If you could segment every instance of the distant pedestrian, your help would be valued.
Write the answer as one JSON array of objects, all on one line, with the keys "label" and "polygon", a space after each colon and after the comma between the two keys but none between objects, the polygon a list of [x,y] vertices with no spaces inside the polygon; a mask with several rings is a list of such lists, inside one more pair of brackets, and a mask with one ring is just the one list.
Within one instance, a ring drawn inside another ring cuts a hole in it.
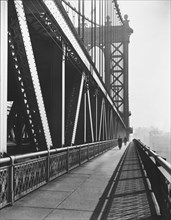
[{"label": "distant pedestrian", "polygon": [[127,137],[124,137],[124,143],[126,146],[127,142]]},{"label": "distant pedestrian", "polygon": [[122,139],[119,135],[118,140],[118,146],[120,150],[122,146]]}]

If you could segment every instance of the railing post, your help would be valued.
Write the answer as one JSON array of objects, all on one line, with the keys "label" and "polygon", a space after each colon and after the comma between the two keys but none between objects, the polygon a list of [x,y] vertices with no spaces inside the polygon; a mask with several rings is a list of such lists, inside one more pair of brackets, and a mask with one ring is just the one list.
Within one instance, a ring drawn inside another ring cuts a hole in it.
[{"label": "railing post", "polygon": [[14,157],[12,156],[10,156],[11,161],[10,174],[10,191],[9,189],[10,193],[10,200],[12,206],[14,203]]},{"label": "railing post", "polygon": [[81,165],[81,146],[79,146],[79,165]]},{"label": "railing post", "polygon": [[89,162],[89,145],[88,143],[87,152],[87,158]]},{"label": "railing post", "polygon": [[49,182],[50,172],[50,152],[48,148],[47,161],[47,171],[46,178],[46,182]]},{"label": "railing post", "polygon": [[69,147],[67,147],[67,172],[69,172]]},{"label": "railing post", "polygon": [[102,147],[100,142],[99,144],[100,148],[99,152],[100,150],[100,155],[102,152]]}]

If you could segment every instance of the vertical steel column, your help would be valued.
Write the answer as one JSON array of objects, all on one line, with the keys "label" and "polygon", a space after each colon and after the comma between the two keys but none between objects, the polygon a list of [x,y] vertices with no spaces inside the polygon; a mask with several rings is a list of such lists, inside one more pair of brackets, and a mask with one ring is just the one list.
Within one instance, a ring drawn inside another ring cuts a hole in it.
[{"label": "vertical steel column", "polygon": [[[104,6],[103,8],[104,4],[104,0],[102,0],[102,4],[101,2],[102,6],[101,4],[102,8],[102,14],[101,15],[102,21],[101,26],[102,24],[101,29],[102,29],[101,33],[100,37],[101,35],[102,48],[101,46],[103,54],[104,52],[104,23],[103,25],[104,21]],[[104,56],[102,53],[102,68],[101,66],[102,70],[102,79],[104,83],[105,81],[105,74],[103,68],[104,70]]]},{"label": "vertical steel column", "polygon": [[103,103],[103,118],[101,119],[103,119],[102,123],[103,129],[103,142],[105,139],[105,100]]},{"label": "vertical steel column", "polygon": [[107,16],[106,19],[107,19],[105,23],[105,55],[104,53],[105,57],[105,84],[109,93],[110,93],[111,88],[110,87],[110,80],[111,82],[110,77],[111,77],[110,74],[111,58],[111,37],[110,33],[111,27],[111,22],[109,16]]},{"label": "vertical steel column", "polygon": [[106,117],[107,113],[105,103],[104,104],[104,121],[105,131],[106,139],[107,141],[107,136],[108,132],[107,127],[107,121]]},{"label": "vertical steel column", "polygon": [[8,1],[0,1],[0,158],[4,152],[7,152],[7,86],[8,60]]},{"label": "vertical steel column", "polygon": [[82,0],[82,39],[84,42],[84,30],[85,26],[84,28],[85,22],[85,18],[84,15],[85,17],[84,12],[85,12],[84,7],[84,3],[85,5],[84,0]]},{"label": "vertical steel column", "polygon": [[112,134],[111,138],[113,139],[115,137],[114,132],[115,134],[114,125],[113,112],[113,110],[111,110],[111,134],[112,132],[111,136]]},{"label": "vertical steel column", "polygon": [[103,100],[102,98],[101,111],[100,122],[99,131],[99,135],[98,139],[100,142],[101,132],[102,123],[103,113]]},{"label": "vertical steel column", "polygon": [[112,110],[112,130],[114,131],[113,136],[113,138],[116,138],[117,136],[116,123],[117,123],[113,112]]},{"label": "vertical steel column", "polygon": [[94,0],[94,62],[96,66],[96,0]]},{"label": "vertical steel column", "polygon": [[[86,96],[87,91],[85,91],[84,96],[84,143],[86,143],[87,137],[86,139],[87,134],[86,133],[87,125],[86,121],[87,119],[86,115],[87,109],[86,111],[87,107]],[[87,89],[86,87],[85,90]]]},{"label": "vertical steel column", "polygon": [[[108,119],[110,118],[108,117],[108,109],[106,105],[106,131],[108,132],[106,134],[107,134],[106,139],[108,140],[110,135],[110,130],[109,130],[109,126],[108,126],[109,125],[108,122],[109,120]],[[106,104],[107,105],[107,104]]]},{"label": "vertical steel column", "polygon": [[109,135],[110,139],[114,139],[112,137],[112,130],[113,132],[112,127],[112,110],[109,110],[109,124],[110,136]]},{"label": "vertical steel column", "polygon": [[66,50],[66,44],[65,46],[64,42],[62,42],[62,52],[63,50],[62,59],[62,148],[65,144],[65,66]]},{"label": "vertical steel column", "polygon": [[91,130],[92,142],[94,142],[94,135],[93,128],[92,115],[91,108],[90,95],[89,90],[87,91],[88,103],[89,110],[90,122]]},{"label": "vertical steel column", "polygon": [[91,58],[93,61],[93,53],[94,49],[93,48],[93,0],[91,0]]},{"label": "vertical steel column", "polygon": [[95,140],[98,141],[98,90],[96,90],[96,95],[95,93],[96,101],[96,135]]},{"label": "vertical steel column", "polygon": [[109,115],[111,115],[110,119],[111,125],[111,139],[115,138],[114,137],[114,132],[113,119],[113,114],[111,109],[111,114]]},{"label": "vertical steel column", "polygon": [[82,75],[80,87],[77,106],[76,112],[74,125],[72,137],[71,144],[72,146],[75,142],[75,138],[77,129],[78,120],[80,109],[82,95],[84,83],[85,75],[85,73],[82,74]]},{"label": "vertical steel column", "polygon": [[127,127],[128,125],[129,127],[129,113],[128,98],[128,42],[124,42],[124,50],[123,48],[124,52],[124,76],[123,74],[124,78],[124,121]]},{"label": "vertical steel column", "polygon": [[99,50],[100,48],[99,53],[99,69],[100,77],[102,73],[100,72],[102,71],[101,68],[101,51],[100,50],[102,50],[101,45],[101,24],[102,26],[101,21],[101,2],[103,1],[99,1],[99,34],[98,32],[99,36],[99,46],[98,44]]},{"label": "vertical steel column", "polygon": [[130,117],[129,110],[129,91],[128,84],[129,86],[128,77],[128,69],[129,47],[129,40],[130,36],[133,32],[133,31],[129,26],[129,22],[128,17],[126,14],[124,17],[124,36],[123,50],[124,58],[123,60],[124,64],[124,80],[123,78],[124,84],[124,121],[127,127],[127,132],[126,130],[127,138],[128,140],[129,138],[129,115]]},{"label": "vertical steel column", "polygon": [[109,140],[111,135],[110,126],[110,111],[108,107],[107,114],[107,122],[108,134],[108,138]]},{"label": "vertical steel column", "polygon": [[78,0],[78,34],[80,37],[80,31],[81,23],[80,19],[81,9],[81,5],[80,0]]}]

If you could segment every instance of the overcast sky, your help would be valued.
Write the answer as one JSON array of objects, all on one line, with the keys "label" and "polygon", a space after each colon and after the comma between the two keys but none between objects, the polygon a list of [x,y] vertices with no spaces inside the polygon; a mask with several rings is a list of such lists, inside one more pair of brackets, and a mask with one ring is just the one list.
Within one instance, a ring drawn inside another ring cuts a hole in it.
[{"label": "overcast sky", "polygon": [[130,40],[129,63],[129,89],[130,109],[132,113],[130,122],[132,127],[148,127],[152,126],[165,131],[170,131],[170,60],[170,53],[171,49],[170,45],[171,37],[170,20],[171,0],[118,0],[122,15],[128,14],[130,22],[130,27],[133,28],[134,32],[131,36]]}]

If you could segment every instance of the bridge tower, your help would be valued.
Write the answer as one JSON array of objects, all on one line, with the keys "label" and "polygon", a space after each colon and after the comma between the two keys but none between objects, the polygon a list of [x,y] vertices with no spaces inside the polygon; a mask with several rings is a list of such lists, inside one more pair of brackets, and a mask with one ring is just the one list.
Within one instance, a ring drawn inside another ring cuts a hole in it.
[{"label": "bridge tower", "polygon": [[[121,116],[128,129],[127,130],[127,136],[132,133],[132,129],[129,124],[129,117],[131,114],[129,110],[129,82],[128,78],[129,74],[128,59],[129,48],[130,36],[133,32],[129,25],[128,15],[124,15],[123,25],[111,26],[110,16],[107,15],[105,25],[98,28],[96,26],[96,41],[92,43],[90,33],[93,32],[92,28],[86,28],[84,31],[84,43],[90,51],[94,46],[100,45],[100,48],[103,52],[105,60],[104,76],[103,79],[107,90],[111,96],[117,109]],[[88,46],[91,45],[91,47]]]}]

